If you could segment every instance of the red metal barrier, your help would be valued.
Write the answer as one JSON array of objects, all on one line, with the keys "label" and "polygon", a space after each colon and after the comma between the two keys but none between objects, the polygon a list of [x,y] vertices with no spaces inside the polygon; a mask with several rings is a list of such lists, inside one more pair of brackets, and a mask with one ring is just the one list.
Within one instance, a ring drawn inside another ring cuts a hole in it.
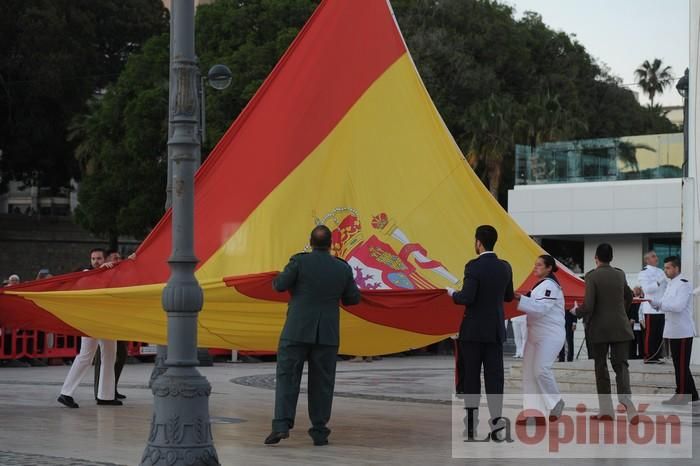
[{"label": "red metal barrier", "polygon": [[12,329],[4,328],[0,330],[0,359],[10,360],[24,358],[36,359],[53,358],[70,358],[75,357],[78,351],[78,343],[79,337],[74,336],[50,333],[34,329]]},{"label": "red metal barrier", "polygon": [[50,333],[46,335],[46,343],[44,354],[36,357],[40,358],[74,358],[77,354],[80,337],[73,335],[67,335]]},{"label": "red metal barrier", "polygon": [[[23,358],[38,359],[63,358],[73,358],[78,354],[80,337],[79,336],[49,333],[35,329],[14,329],[0,328],[0,360],[10,360]],[[134,357],[155,356],[157,346],[140,342],[128,342],[128,355]],[[239,355],[258,356],[265,356],[277,354],[273,351],[239,351]],[[231,356],[232,349],[218,349],[210,348],[209,353],[213,356]]]}]

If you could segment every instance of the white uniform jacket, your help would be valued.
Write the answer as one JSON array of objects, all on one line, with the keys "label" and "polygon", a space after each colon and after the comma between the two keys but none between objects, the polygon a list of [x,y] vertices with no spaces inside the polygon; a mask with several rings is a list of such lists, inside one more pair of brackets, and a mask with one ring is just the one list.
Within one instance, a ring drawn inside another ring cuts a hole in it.
[{"label": "white uniform jacket", "polygon": [[563,291],[558,283],[550,278],[545,278],[536,285],[530,293],[530,297],[522,296],[518,305],[518,310],[527,313],[528,334],[534,336],[564,335],[565,331],[564,327],[565,323],[565,308]]},{"label": "white uniform jacket", "polygon": [[674,339],[693,337],[695,336],[695,328],[693,316],[693,297],[691,284],[680,274],[669,282],[661,299],[652,301],[651,305],[656,309],[665,314],[665,323],[663,337]]},{"label": "white uniform jacket", "polygon": [[[646,265],[638,275],[639,282],[644,294],[644,299],[651,301],[659,301],[663,296],[667,286],[668,281],[663,271],[657,267]],[[642,314],[659,314],[660,312],[653,307],[650,303],[645,301],[640,304],[639,312],[640,314],[640,321],[643,320]]]}]

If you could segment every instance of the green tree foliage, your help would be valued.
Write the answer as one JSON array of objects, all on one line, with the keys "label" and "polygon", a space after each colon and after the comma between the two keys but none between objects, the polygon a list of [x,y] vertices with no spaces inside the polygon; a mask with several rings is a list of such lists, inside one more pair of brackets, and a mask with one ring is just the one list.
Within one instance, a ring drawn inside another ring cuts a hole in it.
[{"label": "green tree foliage", "polygon": [[[512,182],[514,144],[534,145],[553,140],[618,136],[672,131],[677,130],[667,119],[640,106],[633,95],[594,61],[581,44],[567,34],[549,29],[535,12],[515,21],[511,7],[487,0],[392,0],[394,10],[421,76],[453,136],[490,191],[502,199]],[[79,220],[94,231],[141,236],[161,216],[164,200],[167,114],[167,35],[145,45],[143,52],[132,55],[119,80],[85,116],[75,121],[74,138],[79,142],[77,155],[87,175],[81,188]],[[202,151],[205,157],[259,87],[317,5],[318,0],[218,0],[197,9],[197,48],[203,72],[216,63],[228,64],[234,74],[232,85],[223,92],[207,90],[207,143]],[[127,193],[117,195],[110,185]]]},{"label": "green tree foliage", "polygon": [[[79,223],[95,234],[108,236],[113,244],[119,235],[144,236],[163,214],[167,166],[167,138],[169,35],[165,33],[148,41],[141,52],[132,54],[117,82],[107,88],[104,96],[91,102],[89,111],[72,121],[70,138],[77,143],[76,154],[84,174],[76,217]],[[207,88],[206,125],[207,135],[203,155],[207,154],[247,103],[316,7],[317,2],[309,0],[264,0],[245,2],[221,0],[198,8],[196,17],[197,45],[201,69],[204,74],[215,63],[224,63],[232,69],[233,79],[231,86],[222,92]]]},{"label": "green tree foliage", "polygon": [[[529,12],[516,22],[512,7],[487,0],[392,0],[394,9],[409,48],[431,96],[460,147],[492,193],[505,203],[508,188],[512,183],[515,144],[535,145],[549,141],[579,138],[611,137],[677,131],[663,115],[651,113],[639,105],[632,92],[622,87],[619,80],[601,68],[574,37],[548,28],[537,13]],[[495,138],[493,131],[505,132]],[[494,96],[498,96],[498,105],[494,107]],[[487,132],[484,120],[490,121]]]},{"label": "green tree foliage", "polygon": [[70,128],[70,139],[77,142],[76,156],[84,173],[76,216],[79,223],[93,233],[109,238],[111,244],[115,245],[119,235],[143,236],[161,217],[167,165],[168,69],[169,59],[169,38],[166,33],[147,41],[141,53],[132,55],[124,71],[115,84],[110,86],[105,94],[90,103],[90,112],[75,119]]},{"label": "green tree foliage", "polygon": [[78,175],[72,144],[66,137],[68,123],[77,114],[85,110],[86,103],[94,92],[116,79],[130,53],[138,49],[145,40],[167,28],[167,13],[160,0],[3,0],[0,16],[0,148],[2,155],[0,166],[3,181],[18,179],[56,188],[66,185],[71,177]]},{"label": "green tree foliage", "polygon": [[650,107],[654,108],[654,99],[657,94],[661,95],[667,87],[671,86],[673,78],[670,66],[664,66],[661,60],[657,58],[650,63],[647,59],[635,71],[635,77],[639,85],[645,93],[649,96],[650,102]]}]

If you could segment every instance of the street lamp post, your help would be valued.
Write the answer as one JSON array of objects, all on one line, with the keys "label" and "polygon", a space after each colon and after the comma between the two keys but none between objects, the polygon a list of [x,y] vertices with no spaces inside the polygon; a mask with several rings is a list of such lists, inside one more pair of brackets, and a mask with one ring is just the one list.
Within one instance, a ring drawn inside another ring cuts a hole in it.
[{"label": "street lamp post", "polygon": [[171,39],[170,131],[168,145],[172,161],[172,253],[169,259],[171,274],[162,296],[162,302],[168,318],[168,349],[165,372],[153,382],[154,410],[148,442],[141,460],[141,466],[180,465],[207,466],[219,464],[211,433],[208,403],[211,385],[197,370],[197,318],[203,304],[203,293],[193,273],[198,261],[194,254],[194,174],[198,165],[200,142],[198,135],[198,70],[194,48],[194,0],[172,0]]},{"label": "street lamp post", "polygon": [[[216,64],[210,68],[207,76],[201,76],[199,80],[198,93],[198,101],[200,110],[199,115],[198,136],[200,140],[200,144],[204,144],[206,131],[206,104],[205,83],[208,82],[211,87],[217,90],[224,90],[229,86],[232,80],[232,74],[230,70],[227,66],[220,64]],[[154,381],[167,370],[165,362],[167,358],[167,346],[163,345],[157,345],[157,350],[154,367],[151,374],[148,386],[151,388]],[[172,153],[170,145],[168,151],[166,198],[165,210],[171,209],[172,204]],[[211,358],[206,348],[200,348],[198,351],[198,358],[200,366],[211,366],[212,362]],[[172,113],[173,109],[171,107],[168,129],[169,138],[172,135]],[[200,149],[197,150],[197,157],[196,168],[199,167],[201,156]],[[172,65],[170,78],[171,88],[174,88],[172,76]]]},{"label": "street lamp post", "polygon": [[684,74],[679,80],[676,85],[676,89],[683,98],[683,123],[684,145],[684,167],[683,173],[684,177],[688,177],[688,156],[689,152],[688,127],[689,122],[688,107],[689,79],[689,70],[687,67]]}]

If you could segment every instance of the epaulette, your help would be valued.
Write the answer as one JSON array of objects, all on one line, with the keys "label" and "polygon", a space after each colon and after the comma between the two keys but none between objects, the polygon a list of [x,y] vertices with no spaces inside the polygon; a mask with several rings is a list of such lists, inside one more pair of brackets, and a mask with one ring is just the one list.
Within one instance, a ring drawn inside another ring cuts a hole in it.
[{"label": "epaulette", "polygon": [[343,262],[349,265],[347,261],[346,260],[342,258],[337,256],[332,256],[338,260]]},{"label": "epaulette", "polygon": [[624,270],[621,269],[616,267],[613,267],[614,269],[620,271],[624,273]]},{"label": "epaulette", "polygon": [[310,253],[307,252],[302,252],[295,254],[290,258],[297,258],[295,257],[306,255]]},{"label": "epaulette", "polygon": [[689,281],[687,279],[681,278],[680,282],[681,281],[686,283]]},{"label": "epaulette", "polygon": [[646,265],[640,270],[644,271],[648,268],[647,267]]}]

